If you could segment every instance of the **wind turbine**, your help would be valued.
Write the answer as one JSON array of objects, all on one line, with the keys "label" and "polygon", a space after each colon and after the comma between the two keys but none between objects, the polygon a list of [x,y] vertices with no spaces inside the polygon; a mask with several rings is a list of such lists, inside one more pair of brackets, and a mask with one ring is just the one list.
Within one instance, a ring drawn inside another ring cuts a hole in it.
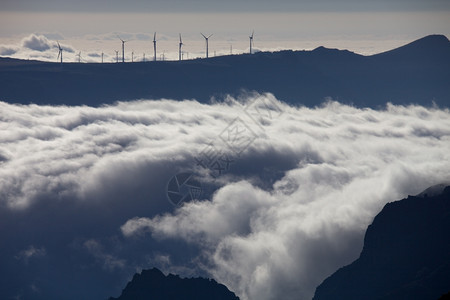
[{"label": "wind turbine", "polygon": [[78,58],[78,63],[81,63],[81,51],[76,55]]},{"label": "wind turbine", "polygon": [[63,49],[60,45],[58,41],[57,40],[58,47],[58,51],[59,49],[57,60],[60,59],[60,62],[63,63],[63,59],[62,55]]},{"label": "wind turbine", "polygon": [[155,31],[154,36],[153,42],[154,50],[154,61],[156,61],[156,33]]},{"label": "wind turbine", "polygon": [[134,50],[132,50],[132,62],[134,62]]},{"label": "wind turbine", "polygon": [[208,44],[209,38],[214,34],[212,34],[207,37],[202,33],[200,34],[205,38],[206,44],[206,58],[208,58]]},{"label": "wind turbine", "polygon": [[254,33],[254,32],[253,30],[251,36],[249,36],[250,42],[250,54],[252,54],[252,48]]},{"label": "wind turbine", "polygon": [[103,64],[104,60],[104,54],[102,51],[101,56],[101,61]]},{"label": "wind turbine", "polygon": [[118,36],[117,37],[121,40],[122,44],[122,61],[124,64],[124,46],[126,42],[129,42],[122,39]]},{"label": "wind turbine", "polygon": [[119,51],[117,50],[115,50],[116,54],[116,63],[118,63],[118,55]]},{"label": "wind turbine", "polygon": [[182,47],[184,44],[182,42],[181,34],[178,36],[180,37],[179,48],[179,59],[181,62],[182,58]]}]

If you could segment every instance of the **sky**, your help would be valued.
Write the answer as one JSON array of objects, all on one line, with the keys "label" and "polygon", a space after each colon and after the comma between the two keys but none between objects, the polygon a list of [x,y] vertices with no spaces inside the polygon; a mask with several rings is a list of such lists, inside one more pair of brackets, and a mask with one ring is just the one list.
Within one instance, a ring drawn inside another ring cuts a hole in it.
[{"label": "sky", "polygon": [[227,12],[263,12],[285,12],[294,10],[298,12],[303,11],[311,12],[316,11],[423,11],[438,11],[444,9],[450,9],[450,4],[445,0],[431,0],[427,1],[417,0],[398,0],[394,1],[382,0],[375,1],[365,0],[341,0],[337,1],[329,0],[302,0],[298,1],[290,0],[275,1],[271,0],[249,0],[245,1],[233,0],[227,1],[193,0],[184,1],[180,0],[154,0],[150,1],[134,0],[125,2],[118,0],[97,0],[93,1],[83,0],[78,1],[66,0],[22,0],[18,1],[6,0],[2,2],[2,10],[16,11],[54,11],[58,12],[65,11],[90,12],[164,12],[216,12],[220,11]]},{"label": "sky", "polygon": [[[315,108],[289,106],[269,94],[253,94],[238,100],[229,98],[223,103],[201,104],[195,101],[147,100],[124,102],[99,107],[75,106],[16,105],[0,102],[0,270],[0,294],[24,299],[102,299],[118,295],[135,272],[154,267],[186,277],[203,275],[223,283],[243,299],[311,299],[316,286],[340,267],[356,259],[361,251],[365,229],[386,203],[419,193],[429,186],[450,181],[450,113],[448,109],[387,105],[378,110],[356,108],[331,101]],[[173,177],[182,178],[186,173],[194,176],[195,200],[177,203],[168,197]]]},{"label": "sky", "polygon": [[183,35],[183,58],[190,58],[205,56],[205,43],[200,33],[214,34],[210,41],[211,56],[249,52],[249,34],[255,30],[254,49],[268,51],[284,49],[311,49],[321,46],[351,50],[363,54],[372,54],[391,49],[429,34],[450,34],[450,3],[444,0],[422,1],[418,0],[402,1],[257,1],[96,1],[8,1],[0,3],[0,55],[22,58],[35,58],[56,61],[57,51],[42,53],[22,48],[23,39],[33,34],[45,36],[54,44],[58,40],[74,50],[65,54],[70,61],[76,60],[76,55],[81,51],[85,61],[100,61],[99,55],[103,52],[109,63],[115,60],[115,50],[122,50],[118,37],[131,40],[126,44],[127,61],[131,61],[132,52],[140,60],[153,56],[152,34],[157,31],[158,47],[158,59],[178,59],[179,33]]}]

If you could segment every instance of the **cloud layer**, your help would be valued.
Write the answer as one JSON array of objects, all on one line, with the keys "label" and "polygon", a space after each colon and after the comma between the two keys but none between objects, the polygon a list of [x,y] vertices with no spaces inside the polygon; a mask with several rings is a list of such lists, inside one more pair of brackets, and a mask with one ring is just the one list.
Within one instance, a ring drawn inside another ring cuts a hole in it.
[{"label": "cloud layer", "polygon": [[56,40],[60,40],[60,45],[63,50],[63,60],[73,62],[76,58],[75,50],[72,46],[68,45],[61,41],[65,38],[58,34],[35,34],[33,33],[21,39],[19,43],[10,45],[0,45],[0,56],[22,59],[30,59],[46,61],[57,61],[58,53],[58,45]]},{"label": "cloud layer", "polygon": [[[360,252],[365,228],[386,202],[421,192],[425,187],[450,180],[450,111],[437,108],[387,105],[383,110],[359,109],[331,101],[318,108],[291,107],[268,95],[249,95],[240,100],[229,99],[223,103],[201,104],[195,101],[145,100],[117,104],[98,108],[0,104],[0,236],[4,258],[0,260],[7,268],[0,272],[3,279],[9,269],[18,268],[29,273],[24,279],[14,272],[11,287],[28,285],[35,288],[8,291],[14,295],[50,291],[51,286],[37,280],[43,271],[40,263],[79,272],[91,272],[98,282],[89,298],[112,296],[111,277],[118,284],[112,289],[119,292],[125,280],[137,269],[153,266],[187,275],[208,275],[225,284],[243,299],[310,299],[316,286],[336,269],[356,258]],[[167,198],[169,180],[178,174],[192,174],[202,185],[202,192],[194,195],[195,201],[180,202],[175,208]],[[62,287],[69,288],[63,278],[56,277]],[[4,229],[15,227],[16,235]]]}]

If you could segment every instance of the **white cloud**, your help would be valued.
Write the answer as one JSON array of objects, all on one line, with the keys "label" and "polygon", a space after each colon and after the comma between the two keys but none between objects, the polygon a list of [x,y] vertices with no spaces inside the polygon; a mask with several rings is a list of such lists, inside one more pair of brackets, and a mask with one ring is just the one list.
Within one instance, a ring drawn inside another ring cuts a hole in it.
[{"label": "white cloud", "polygon": [[105,252],[101,243],[94,239],[89,239],[82,244],[88,252],[101,264],[104,269],[111,271],[117,269],[122,269],[126,266],[126,261],[118,258],[111,254]]},{"label": "white cloud", "polygon": [[95,53],[88,53],[87,55],[90,57],[97,58],[101,57],[101,54]]},{"label": "white cloud", "polygon": [[[286,148],[292,149],[300,161],[268,190],[263,190],[245,180],[228,183],[215,194],[211,202],[188,202],[174,213],[150,218],[132,218],[121,227],[124,236],[131,236],[135,233],[151,232],[153,237],[158,239],[177,238],[202,246],[207,260],[205,268],[219,280],[227,285],[245,299],[307,299],[311,297],[315,287],[334,270],[355,258],[359,253],[365,228],[386,202],[419,192],[427,186],[449,178],[447,149],[450,145],[449,112],[412,106],[406,107],[389,105],[385,111],[376,111],[345,106],[333,102],[316,109],[283,107],[285,113],[265,128],[266,140],[258,139],[252,146],[252,151],[264,152],[270,144],[277,152],[284,153]],[[252,160],[251,151],[240,160]],[[316,154],[317,162],[308,158],[311,152]]]},{"label": "white cloud", "polygon": [[21,260],[26,264],[28,264],[29,260],[32,258],[37,258],[42,257],[46,255],[46,250],[44,247],[38,248],[37,249],[34,245],[30,245],[30,246],[23,250],[18,253],[15,257],[16,259]]},{"label": "white cloud", "polygon": [[[0,230],[1,242],[23,250],[22,240],[32,239],[38,229],[46,233],[39,244],[50,253],[62,252],[85,263],[83,256],[68,252],[67,243],[81,244],[106,271],[148,267],[150,262],[166,270],[194,270],[208,274],[226,285],[244,299],[309,299],[318,284],[339,267],[355,259],[360,252],[365,228],[386,202],[420,192],[427,187],[450,179],[450,112],[446,109],[388,105],[384,110],[360,109],[331,102],[318,108],[291,107],[278,101],[271,95],[253,95],[244,100],[261,109],[272,103],[272,115],[249,116],[243,111],[244,106],[230,98],[226,103],[202,104],[195,101],[147,100],[119,103],[99,108],[0,104],[0,213],[8,227],[23,224],[15,238]],[[174,174],[198,170],[205,191],[198,201],[189,202],[175,210],[166,198],[166,185]],[[196,160],[210,143],[234,158],[227,171],[214,179],[198,165]],[[232,125],[237,116],[253,132],[255,138],[233,139],[226,135],[236,132]],[[239,156],[228,147],[227,143],[252,140]],[[110,244],[102,241],[118,233],[123,234]],[[188,243],[190,251],[179,249],[181,243]]]},{"label": "white cloud", "polygon": [[44,51],[48,50],[53,47],[52,46],[51,42],[44,36],[40,35],[40,36],[33,34],[22,40],[22,46],[29,49],[37,51]]},{"label": "white cloud", "polygon": [[65,39],[65,37],[61,34],[57,32],[44,32],[42,33],[38,33],[35,35],[42,35],[46,37],[47,39],[54,40],[58,40],[60,41]]},{"label": "white cloud", "polygon": [[[0,45],[0,56],[5,56],[20,59],[29,59],[29,58],[46,61],[56,61],[58,54],[58,47],[56,37],[63,37],[58,34],[31,34],[21,39],[17,44],[7,45]],[[64,61],[74,61],[75,57],[75,50],[72,46],[59,41],[60,45],[63,50],[63,55]],[[54,40],[49,40],[49,37],[54,37]]]},{"label": "white cloud", "polygon": [[15,54],[18,50],[18,48],[14,46],[0,46],[0,55],[5,56],[10,56]]}]

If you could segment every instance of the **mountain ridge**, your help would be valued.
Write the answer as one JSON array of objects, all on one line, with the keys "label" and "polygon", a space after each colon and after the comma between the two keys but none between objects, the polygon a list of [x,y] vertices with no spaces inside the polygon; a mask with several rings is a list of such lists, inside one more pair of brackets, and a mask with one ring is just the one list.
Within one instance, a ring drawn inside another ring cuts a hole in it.
[{"label": "mountain ridge", "polygon": [[374,56],[396,55],[403,54],[406,52],[410,52],[417,56],[433,53],[434,55],[438,54],[441,55],[450,51],[450,42],[446,36],[438,34],[432,34],[434,35],[429,35],[394,49],[377,54],[371,55]]},{"label": "mountain ridge", "polygon": [[359,107],[383,108],[386,102],[397,104],[409,104],[414,103],[431,107],[435,102],[438,106],[450,107],[450,53],[448,39],[444,36],[429,36],[406,45],[377,55],[363,56],[349,51],[319,47],[311,51],[299,51],[285,50],[277,52],[260,52],[253,54],[229,55],[196,60],[123,63],[61,63],[26,61],[0,58],[0,101],[23,104],[78,105],[98,106],[119,101],[168,98],[176,100],[194,99],[207,104],[211,98],[222,99],[227,95],[238,96],[244,92],[272,93],[279,99],[294,105],[317,106],[329,98]]},{"label": "mountain ridge", "polygon": [[426,193],[436,189],[430,188],[416,196],[409,196],[405,199],[388,203],[374,219],[373,223],[367,228],[363,249],[359,258],[349,265],[341,268],[325,280],[317,288],[313,300],[340,299],[385,299],[437,299],[444,294],[450,291],[450,252],[450,240],[447,235],[450,230],[450,186],[446,186],[441,192],[430,196]]},{"label": "mountain ridge", "polygon": [[136,273],[123,290],[120,296],[116,298],[111,297],[107,300],[142,300],[146,299],[159,300],[185,300],[189,299],[204,300],[214,299],[219,300],[239,300],[239,298],[224,285],[217,283],[214,279],[196,278],[181,278],[177,275],[170,274],[166,276],[157,268],[153,268],[148,270],[144,270],[140,273]]}]

